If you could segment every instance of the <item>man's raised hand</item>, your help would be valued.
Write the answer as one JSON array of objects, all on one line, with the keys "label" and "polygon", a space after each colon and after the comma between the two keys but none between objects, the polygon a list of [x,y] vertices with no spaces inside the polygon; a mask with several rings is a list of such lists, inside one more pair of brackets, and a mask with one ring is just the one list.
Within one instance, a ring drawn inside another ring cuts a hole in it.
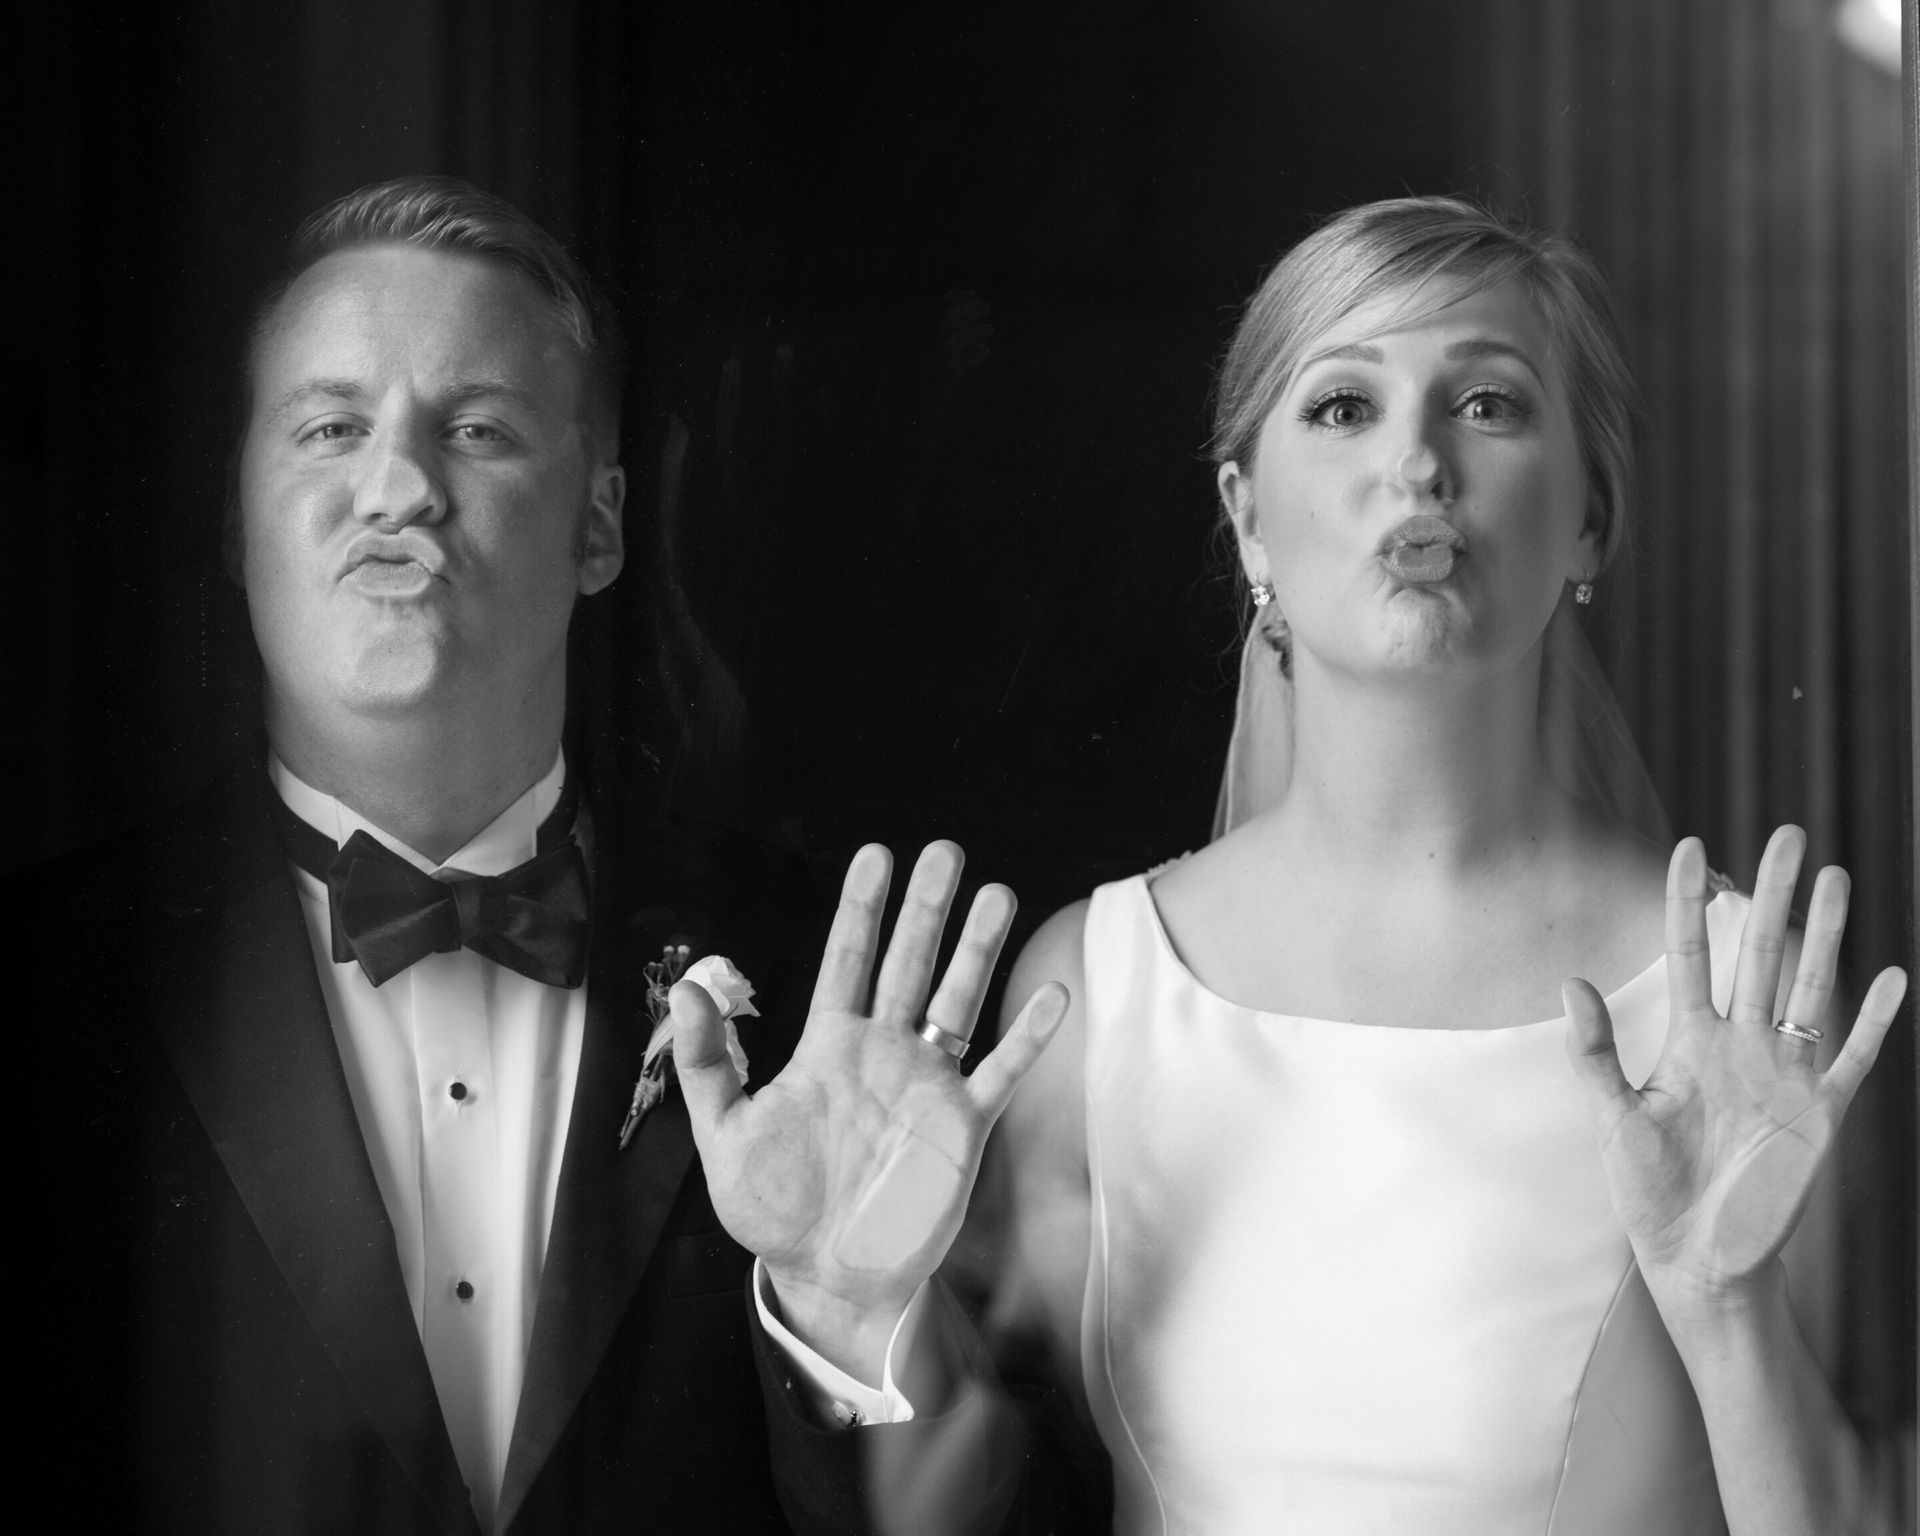
[{"label": "man's raised hand", "polygon": [[988,1132],[1062,1020],[1066,991],[1051,983],[1035,993],[1003,1040],[969,1078],[948,1052],[917,1033],[924,1021],[960,1041],[969,1041],[1017,903],[1008,888],[989,884],[976,895],[950,965],[933,993],[933,967],[964,860],[959,847],[938,841],[922,851],[876,981],[872,980],[891,868],[889,851],[874,844],[859,850],[848,870],[803,1034],[787,1068],[750,1098],[743,1093],[727,1054],[719,1014],[703,989],[682,982],[672,993],[675,1061],[715,1209],[733,1238],[765,1261],[789,1328],[858,1379],[878,1382],[892,1328],[920,1283],[939,1265],[960,1226]]}]

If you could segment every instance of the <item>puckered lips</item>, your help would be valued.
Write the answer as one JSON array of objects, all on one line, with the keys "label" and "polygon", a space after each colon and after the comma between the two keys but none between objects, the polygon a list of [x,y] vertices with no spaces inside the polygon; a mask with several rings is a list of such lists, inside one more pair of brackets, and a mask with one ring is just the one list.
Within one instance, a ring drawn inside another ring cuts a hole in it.
[{"label": "puckered lips", "polygon": [[406,528],[394,534],[369,530],[356,536],[349,544],[340,563],[337,580],[369,597],[402,598],[422,594],[446,571],[446,556],[432,539]]},{"label": "puckered lips", "polygon": [[1428,585],[1447,580],[1467,553],[1467,541],[1458,528],[1438,516],[1420,515],[1405,520],[1390,531],[1380,543],[1379,557],[1390,573],[1401,582],[1417,585]]}]

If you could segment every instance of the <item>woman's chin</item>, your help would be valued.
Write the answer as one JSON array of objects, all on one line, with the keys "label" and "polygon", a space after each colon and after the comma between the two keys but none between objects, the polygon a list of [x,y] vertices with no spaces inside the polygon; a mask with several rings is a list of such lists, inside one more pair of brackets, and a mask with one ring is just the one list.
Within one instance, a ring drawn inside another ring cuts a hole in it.
[{"label": "woman's chin", "polygon": [[[1346,615],[1316,614],[1292,624],[1295,651],[1310,668],[1335,672],[1358,683],[1463,681],[1512,670],[1539,639],[1529,616],[1504,609],[1490,611],[1451,583],[1436,587],[1405,586],[1370,598]],[[1319,619],[1328,620],[1332,628],[1322,628]]]},{"label": "woman's chin", "polygon": [[1389,598],[1377,641],[1377,652],[1383,664],[1397,670],[1419,670],[1442,667],[1464,660],[1472,651],[1476,628],[1472,615],[1451,594],[1433,588],[1409,587],[1396,592]]}]

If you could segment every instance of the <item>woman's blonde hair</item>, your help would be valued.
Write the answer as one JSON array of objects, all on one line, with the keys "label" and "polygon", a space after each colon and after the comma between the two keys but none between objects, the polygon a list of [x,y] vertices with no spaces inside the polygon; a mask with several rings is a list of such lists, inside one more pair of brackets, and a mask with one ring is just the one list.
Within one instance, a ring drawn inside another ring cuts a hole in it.
[{"label": "woman's blonde hair", "polygon": [[1393,323],[1410,322],[1484,288],[1513,279],[1527,291],[1560,353],[1588,491],[1587,526],[1597,528],[1603,569],[1627,541],[1634,474],[1634,426],[1639,410],[1636,386],[1624,355],[1608,286],[1593,258],[1569,237],[1555,230],[1525,225],[1461,198],[1421,197],[1374,202],[1341,212],[1293,247],[1270,272],[1242,314],[1218,378],[1210,453],[1215,463],[1251,467],[1260,431],[1312,343],[1356,309],[1396,291],[1407,296]]}]

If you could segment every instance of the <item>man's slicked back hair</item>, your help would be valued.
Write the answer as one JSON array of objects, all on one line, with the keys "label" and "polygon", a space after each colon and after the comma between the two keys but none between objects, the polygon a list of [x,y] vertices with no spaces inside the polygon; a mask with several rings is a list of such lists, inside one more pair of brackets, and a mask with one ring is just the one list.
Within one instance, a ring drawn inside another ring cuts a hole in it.
[{"label": "man's slicked back hair", "polygon": [[416,174],[362,187],[318,209],[303,222],[294,236],[288,273],[261,301],[248,334],[248,390],[255,356],[286,292],[304,271],[331,254],[360,247],[397,243],[473,256],[503,264],[526,276],[547,297],[562,328],[579,352],[582,368],[582,406],[593,452],[603,463],[617,461],[625,350],[619,323],[609,303],[560,242],[507,201],[454,177]]}]

